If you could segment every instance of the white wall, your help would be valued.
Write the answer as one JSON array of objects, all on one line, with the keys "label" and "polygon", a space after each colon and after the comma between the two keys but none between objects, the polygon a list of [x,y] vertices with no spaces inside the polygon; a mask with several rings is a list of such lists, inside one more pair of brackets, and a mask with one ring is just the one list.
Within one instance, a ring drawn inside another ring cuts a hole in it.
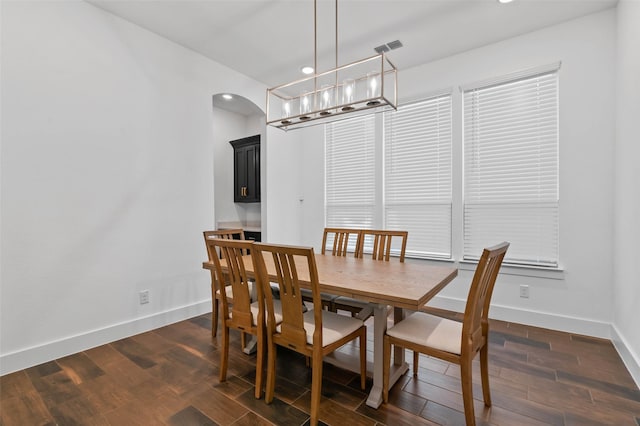
[{"label": "white wall", "polygon": [[[249,222],[261,222],[261,203],[234,203],[234,195],[233,191],[234,181],[234,159],[233,148],[229,141],[263,133],[265,124],[264,116],[253,115],[249,116],[228,111],[214,106],[213,111],[213,136],[214,156],[215,214],[215,223],[222,222],[240,222],[245,224]],[[263,134],[261,141],[265,140]]]},{"label": "white wall", "polygon": [[[214,137],[236,126],[217,120],[212,111],[211,94],[226,92],[240,94],[261,106],[265,87],[218,64],[80,1],[1,2],[2,55],[1,59],[2,99],[0,225],[0,375],[209,310],[209,275],[199,267],[203,255],[201,231],[214,227]],[[618,99],[615,103],[615,11],[604,12],[401,72],[400,93],[406,100],[434,90],[561,60],[561,260],[566,272],[561,280],[502,275],[496,291],[492,313],[495,317],[605,337],[613,320],[618,338],[637,360],[640,344],[637,329],[638,283],[638,198],[627,198],[637,192],[637,133],[631,128],[638,115],[638,76],[637,28],[638,8],[621,1],[625,15],[620,17],[618,66]],[[274,242],[319,246],[324,218],[324,151],[322,126],[287,133],[271,128],[262,131],[262,213],[263,237]],[[436,303],[460,307],[471,271],[464,271]],[[140,306],[136,298],[141,289],[151,290],[151,304]],[[519,283],[531,284],[531,299],[518,299]],[[456,143],[460,144],[460,112],[457,106]],[[614,171],[614,131],[618,134]],[[614,175],[617,181],[614,213]],[[614,123],[616,105],[619,111],[618,122]]]},{"label": "white wall", "polygon": [[[54,2],[2,2],[1,30],[2,136],[1,154],[0,369],[2,374],[210,310],[209,275],[200,268],[205,255],[201,232],[214,226],[212,94],[223,92],[237,93],[260,105],[264,100],[265,87],[218,64],[81,1],[58,1]],[[150,303],[142,306],[137,302],[139,290],[150,290]]]},{"label": "white wall", "polygon": [[640,2],[624,0],[618,4],[617,11],[618,26],[617,75],[617,114],[615,156],[614,229],[614,272],[613,276],[614,308],[614,317],[613,322],[617,332],[614,341],[640,387],[640,269],[640,207],[640,168],[637,163],[640,158],[640,138],[638,130],[638,120],[640,116],[640,27]]},{"label": "white wall", "polygon": [[[461,150],[461,116],[460,85],[525,69],[562,61],[560,73],[560,179],[561,183],[560,254],[564,274],[546,274],[558,279],[501,274],[494,295],[492,317],[596,336],[610,337],[613,308],[612,302],[613,246],[613,152],[615,132],[615,54],[616,32],[615,10],[609,10],[460,54],[398,73],[401,102],[421,97],[444,88],[452,88],[454,97],[454,145],[459,157]],[[434,304],[462,311],[472,271],[462,269],[458,279],[444,290]],[[303,170],[305,205],[322,206],[323,188],[322,174],[315,167]],[[315,210],[304,217],[303,221],[310,234],[321,235],[324,219]],[[460,259],[461,200],[458,195],[455,220],[458,225],[454,241],[454,254]],[[462,172],[459,162],[454,169],[456,193],[460,194]],[[530,299],[519,298],[519,284],[529,284]],[[324,154],[316,145],[313,149],[313,159]],[[315,144],[323,145],[320,138]]]},{"label": "white wall", "polygon": [[304,131],[285,131],[269,126],[266,130],[266,137],[267,143],[262,146],[262,165],[265,169],[262,183],[262,207],[263,211],[262,232],[262,239],[271,243],[288,244],[296,245],[301,244],[301,224],[302,217],[299,196],[301,190],[300,171],[304,166],[300,161],[301,143]]},{"label": "white wall", "polygon": [[301,203],[301,244],[314,247],[316,252],[320,252],[325,218],[324,190],[325,165],[323,160],[325,155],[324,134],[324,125],[301,129],[302,135],[300,142],[301,156],[300,162],[304,165],[301,170],[302,176],[300,194],[303,199]]},{"label": "white wall", "polygon": [[234,178],[233,148],[228,141],[250,136],[245,133],[246,121],[246,116],[214,107],[213,110],[213,122],[214,176],[215,198],[215,223],[223,221],[240,221],[240,215],[234,202],[234,195],[233,190]]}]

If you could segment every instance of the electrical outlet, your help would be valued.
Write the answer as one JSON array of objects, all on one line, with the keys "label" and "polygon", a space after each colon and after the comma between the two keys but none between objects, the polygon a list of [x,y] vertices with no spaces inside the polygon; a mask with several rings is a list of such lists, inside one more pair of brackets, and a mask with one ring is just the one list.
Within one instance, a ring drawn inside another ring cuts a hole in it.
[{"label": "electrical outlet", "polygon": [[139,292],[139,302],[141,305],[144,304],[148,304],[149,302],[149,290],[144,290]]},{"label": "electrical outlet", "polygon": [[527,285],[520,285],[520,297],[523,298],[529,298],[529,286]]}]

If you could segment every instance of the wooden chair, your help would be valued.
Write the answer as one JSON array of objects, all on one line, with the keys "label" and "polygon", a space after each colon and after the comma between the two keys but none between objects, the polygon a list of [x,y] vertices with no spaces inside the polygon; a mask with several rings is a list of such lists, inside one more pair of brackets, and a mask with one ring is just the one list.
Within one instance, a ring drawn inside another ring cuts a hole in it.
[{"label": "wooden chair", "polygon": [[479,351],[483,395],[486,406],[491,406],[488,371],[488,335],[489,331],[488,314],[492,293],[499,270],[509,245],[507,241],[493,247],[484,249],[475,272],[466,303],[463,321],[459,322],[421,312],[414,313],[387,330],[384,339],[383,364],[383,400],[388,403],[389,372],[391,345],[408,349],[460,365],[461,373],[462,393],[466,423],[468,425],[475,425],[472,385],[472,360]]},{"label": "wooden chair", "polygon": [[[220,253],[215,250],[212,253],[207,242],[208,240],[213,238],[228,239],[245,240],[245,237],[243,229],[227,229],[225,230],[220,230],[204,231],[203,234],[205,242],[207,246],[207,251],[209,262],[213,262],[213,258],[220,258]],[[211,325],[212,333],[212,337],[216,337],[217,333],[219,311],[220,289],[224,286],[217,286],[216,277],[214,270],[211,270],[211,283],[212,305],[212,320]],[[232,302],[231,288],[226,288],[228,299]],[[247,254],[245,249],[244,255]]]},{"label": "wooden chair", "polygon": [[[365,257],[364,250],[366,240],[369,235],[372,240],[372,251],[371,256],[373,260],[380,260],[389,261],[392,249],[392,238],[400,239],[399,258],[399,262],[404,262],[408,235],[408,231],[370,230],[361,230],[356,257]],[[363,320],[371,316],[372,312],[368,307],[367,302],[342,296],[339,296],[333,302],[332,309],[334,312],[338,310],[349,311],[352,316],[358,315]]]},{"label": "wooden chair", "polygon": [[[268,355],[265,400],[269,404],[273,401],[276,371],[276,345],[280,345],[311,358],[312,372],[311,401],[311,425],[316,425],[318,421],[322,381],[323,357],[346,343],[359,337],[360,354],[361,389],[365,389],[366,371],[366,328],[363,321],[323,310],[319,287],[318,275],[313,248],[274,245],[255,243],[252,249],[252,256],[256,273],[256,282],[265,298],[266,316],[266,327]],[[300,281],[310,284],[313,297],[313,309],[303,312]],[[270,290],[270,279],[278,284],[282,309],[282,324],[277,324],[275,302]],[[276,279],[268,274],[267,263],[275,271]]]},{"label": "wooden chair", "polygon": [[257,336],[257,351],[255,391],[255,397],[260,399],[262,387],[262,379],[264,352],[264,305],[262,301],[261,289],[257,287],[258,293],[258,301],[252,303],[249,285],[243,257],[252,246],[253,242],[242,240],[237,240],[218,238],[207,239],[208,250],[212,253],[219,252],[221,257],[226,263],[227,271],[223,272],[220,258],[213,256],[214,270],[218,284],[228,282],[233,296],[233,303],[232,307],[225,291],[220,292],[222,319],[222,346],[220,353],[219,378],[220,382],[226,381],[229,353],[229,330],[234,329]]},{"label": "wooden chair", "polygon": [[[352,243],[354,256],[358,257],[360,250],[359,245],[361,241],[361,229],[337,228],[324,228],[321,251],[322,255],[326,253],[327,243],[329,241],[331,245],[331,254],[334,256],[347,256],[350,252],[348,251],[350,243]],[[321,293],[322,303],[322,307],[335,312],[333,304],[337,296],[325,293]],[[302,289],[302,299],[306,302],[313,302],[312,292],[308,289]],[[332,237],[333,242],[328,239]]]},{"label": "wooden chair", "polygon": [[[331,235],[333,240],[331,244],[332,248],[330,253],[335,256],[347,256],[349,253],[349,246],[353,241],[353,250],[354,256],[358,257],[360,253],[360,248],[362,229],[342,228],[328,228],[330,227],[324,229],[321,251],[322,255],[326,253],[327,243]],[[355,238],[355,241],[351,238]]]},{"label": "wooden chair", "polygon": [[361,257],[365,257],[364,248],[367,241],[367,237],[371,236],[373,239],[371,256],[373,260],[382,260],[389,261],[392,250],[392,239],[395,237],[401,239],[401,246],[399,250],[399,261],[404,263],[408,235],[408,231],[378,230],[362,230]]}]

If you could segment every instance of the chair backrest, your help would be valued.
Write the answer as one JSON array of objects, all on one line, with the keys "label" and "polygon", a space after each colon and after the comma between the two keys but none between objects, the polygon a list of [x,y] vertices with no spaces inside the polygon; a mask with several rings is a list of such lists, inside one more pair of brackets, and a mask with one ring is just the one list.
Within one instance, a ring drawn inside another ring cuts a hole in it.
[{"label": "chair backrest", "polygon": [[[230,311],[226,291],[220,291],[221,298],[223,318],[227,320],[231,319],[234,327],[248,330],[253,326],[257,325],[259,321],[253,322],[253,317],[251,311],[251,298],[248,279],[243,257],[247,251],[252,248],[253,242],[248,240],[236,240],[225,238],[213,238],[206,240],[208,249],[211,253],[218,252],[221,254],[221,259],[214,255],[212,261],[215,266],[215,270],[218,282],[223,283],[228,282],[232,289],[233,299],[233,303]],[[222,268],[222,260],[226,265],[226,273]],[[261,292],[258,288],[258,298],[261,299]]]},{"label": "chair backrest", "polygon": [[362,232],[360,247],[360,257],[364,257],[364,247],[367,236],[373,236],[372,260],[383,260],[388,261],[390,257],[392,245],[392,238],[400,239],[399,258],[400,262],[404,262],[405,256],[408,233],[407,231],[374,230],[373,230],[364,229]]},{"label": "chair backrest", "polygon": [[[319,288],[318,275],[313,248],[256,243],[252,248],[252,255],[257,285],[262,287],[266,310],[267,335],[272,336],[275,342],[283,346],[299,351],[307,346],[306,332],[304,328],[303,309],[303,300],[299,282],[304,281],[310,283],[313,296],[315,329],[313,340],[313,344],[322,346],[322,303]],[[279,289],[282,314],[282,321],[279,325],[281,331],[275,335],[276,327],[274,309],[273,296],[269,290],[271,283],[276,283]],[[275,276],[269,276],[268,270],[275,270]]]},{"label": "chair backrest", "polygon": [[[239,228],[237,229],[232,229],[212,230],[203,232],[205,243],[210,239],[215,238],[224,239],[228,239],[245,240],[244,230]],[[213,261],[212,256],[214,254],[207,250],[209,261]],[[220,255],[219,250],[217,253],[217,257],[221,256]],[[246,256],[247,252],[244,253]]]},{"label": "chair backrest", "polygon": [[[362,241],[362,230],[358,229],[340,228],[326,228],[324,229],[321,253],[325,254],[328,239],[329,235],[333,237],[332,248],[331,254],[335,256],[346,256],[348,253],[349,242],[355,242],[354,251],[354,256],[358,257],[361,253],[360,249],[360,245]],[[356,241],[352,241],[354,237]]]},{"label": "chair backrest", "polygon": [[503,242],[495,246],[489,248],[485,248],[479,261],[470,287],[463,320],[462,341],[464,346],[465,342],[472,342],[472,349],[475,350],[483,344],[482,336],[486,337],[488,329],[488,313],[493,290],[503,259],[510,244],[507,242]]}]

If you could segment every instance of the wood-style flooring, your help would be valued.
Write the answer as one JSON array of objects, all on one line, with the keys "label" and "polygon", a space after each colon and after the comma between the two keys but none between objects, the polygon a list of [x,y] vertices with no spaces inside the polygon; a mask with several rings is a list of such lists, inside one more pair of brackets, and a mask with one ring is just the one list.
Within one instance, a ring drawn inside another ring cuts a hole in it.
[{"label": "wood-style flooring", "polygon": [[[301,425],[308,423],[311,375],[303,357],[285,350],[279,350],[276,398],[270,406],[254,398],[255,355],[250,356],[240,352],[239,335],[232,331],[229,380],[222,384],[218,382],[219,341],[210,336],[210,315],[204,315],[0,377],[0,425],[21,425]],[[482,425],[640,425],[640,393],[610,341],[492,320],[490,339],[490,378],[493,406],[488,408],[483,405],[477,362],[474,373],[477,424]],[[421,356],[418,377],[413,377],[410,370],[392,389],[389,402],[374,410],[365,404],[367,394],[360,390],[358,375],[325,364],[321,421],[329,425],[464,425],[458,366]],[[355,351],[355,347],[347,347],[345,351]]]}]

